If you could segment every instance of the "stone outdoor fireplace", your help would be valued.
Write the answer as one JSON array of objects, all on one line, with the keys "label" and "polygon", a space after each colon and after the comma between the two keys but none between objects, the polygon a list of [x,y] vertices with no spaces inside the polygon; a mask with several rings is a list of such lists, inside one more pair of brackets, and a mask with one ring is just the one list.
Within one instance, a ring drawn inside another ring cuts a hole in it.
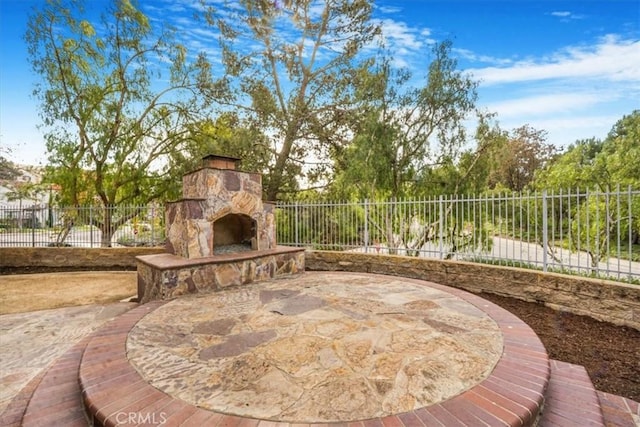
[{"label": "stone outdoor fireplace", "polygon": [[183,198],[166,205],[166,254],[143,256],[137,257],[138,277],[138,297],[141,302],[170,298],[187,293],[193,293],[205,290],[218,290],[228,286],[240,285],[281,275],[304,271],[304,249],[276,246],[275,209],[274,204],[262,201],[262,175],[238,170],[239,159],[212,155],[203,158],[203,167],[183,176]]},{"label": "stone outdoor fireplace", "polygon": [[238,159],[218,156],[208,156],[203,159],[205,167],[183,176],[183,199],[167,205],[167,252],[191,259],[250,250],[264,250],[276,248],[274,209],[273,205],[262,201],[262,187],[260,174],[237,171]]}]

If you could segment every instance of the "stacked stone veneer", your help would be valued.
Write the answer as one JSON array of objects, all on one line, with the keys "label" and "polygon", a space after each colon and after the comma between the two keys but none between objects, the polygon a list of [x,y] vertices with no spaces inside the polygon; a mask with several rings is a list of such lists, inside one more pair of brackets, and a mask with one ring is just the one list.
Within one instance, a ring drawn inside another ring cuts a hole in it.
[{"label": "stacked stone veneer", "polygon": [[253,249],[258,250],[274,249],[276,245],[274,208],[273,204],[262,202],[262,186],[260,174],[242,172],[234,170],[205,167],[183,177],[183,199],[166,205],[167,233],[167,252],[186,258],[200,258],[214,255],[214,243],[216,239],[214,232],[214,222],[230,214],[244,216],[254,221],[255,231],[251,244]]},{"label": "stacked stone veneer", "polygon": [[[278,276],[303,272],[305,268],[304,249],[280,247],[276,246],[275,213],[273,204],[262,202],[262,184],[260,175],[235,170],[237,159],[214,156],[204,158],[205,167],[183,176],[183,199],[166,205],[166,254],[137,256],[138,286],[138,300],[143,303],[157,299],[170,299],[184,294],[206,291],[216,291],[231,286],[237,286]],[[216,248],[227,244],[243,246],[246,239],[246,251],[216,255]]]},{"label": "stacked stone veneer", "polygon": [[270,250],[241,252],[241,253],[191,259],[187,259],[170,254],[150,255],[137,257],[138,297],[139,302],[144,303],[159,299],[171,299],[183,295],[202,292],[217,291],[233,286],[238,286],[279,276],[301,273],[305,270],[305,256],[304,249],[284,247],[279,247]]}]

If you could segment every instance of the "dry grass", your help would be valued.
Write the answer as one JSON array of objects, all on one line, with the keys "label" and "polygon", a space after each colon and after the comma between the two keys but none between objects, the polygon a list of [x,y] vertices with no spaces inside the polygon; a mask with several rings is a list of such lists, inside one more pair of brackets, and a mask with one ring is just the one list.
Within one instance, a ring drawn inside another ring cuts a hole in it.
[{"label": "dry grass", "polygon": [[71,306],[94,304],[101,304],[119,301],[137,295],[137,285],[136,272],[127,271],[127,272],[110,271],[108,272],[77,272],[11,275],[0,275],[0,314],[25,312]]}]

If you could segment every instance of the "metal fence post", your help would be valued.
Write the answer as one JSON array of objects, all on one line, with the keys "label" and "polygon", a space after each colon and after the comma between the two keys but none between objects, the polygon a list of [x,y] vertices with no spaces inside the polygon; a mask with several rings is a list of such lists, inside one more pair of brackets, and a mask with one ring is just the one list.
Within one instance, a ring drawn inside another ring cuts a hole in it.
[{"label": "metal fence post", "polygon": [[36,219],[35,217],[36,211],[35,213],[35,208],[32,204],[31,213],[31,231],[32,243],[32,247],[35,247],[35,228],[36,224],[35,223]]},{"label": "metal fence post", "polygon": [[297,248],[299,245],[299,228],[298,228],[300,223],[299,212],[299,202],[295,200],[294,211],[294,219],[295,217],[294,228],[295,231],[294,236],[294,243]]},{"label": "metal fence post", "polygon": [[89,206],[89,216],[90,236],[90,247],[92,248],[94,247],[93,236],[94,233],[92,232],[94,231],[93,226],[93,215],[92,206]]},{"label": "metal fence post", "polygon": [[444,232],[444,204],[443,197],[441,194],[439,197],[439,258],[442,259],[444,258],[443,236]]},{"label": "metal fence post", "polygon": [[[155,206],[152,205],[150,211],[151,209],[151,227],[150,238],[152,243],[150,244],[155,244],[156,227],[155,214]],[[147,217],[148,219],[148,214]]]},{"label": "metal fence post", "polygon": [[364,241],[365,253],[368,253],[369,245],[369,238],[368,217],[368,199],[364,199]]},{"label": "metal fence post", "polygon": [[548,216],[547,195],[547,191],[543,189],[542,194],[542,231],[543,253],[543,271],[547,273],[548,265],[548,256],[547,252],[548,246]]}]

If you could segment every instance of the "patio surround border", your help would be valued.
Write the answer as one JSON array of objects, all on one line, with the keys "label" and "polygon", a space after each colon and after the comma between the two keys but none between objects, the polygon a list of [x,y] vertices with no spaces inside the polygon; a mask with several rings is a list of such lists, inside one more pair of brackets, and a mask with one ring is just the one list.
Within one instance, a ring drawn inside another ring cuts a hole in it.
[{"label": "patio surround border", "polygon": [[[517,268],[456,261],[349,252],[307,251],[305,255],[306,270],[317,270],[365,272],[393,275],[426,280],[476,293],[485,292],[540,303],[560,311],[565,311],[640,330],[640,286],[606,280],[589,278]],[[0,248],[0,268],[42,267],[57,268],[61,267],[104,268],[135,268],[137,256],[165,253],[164,248]]]}]

